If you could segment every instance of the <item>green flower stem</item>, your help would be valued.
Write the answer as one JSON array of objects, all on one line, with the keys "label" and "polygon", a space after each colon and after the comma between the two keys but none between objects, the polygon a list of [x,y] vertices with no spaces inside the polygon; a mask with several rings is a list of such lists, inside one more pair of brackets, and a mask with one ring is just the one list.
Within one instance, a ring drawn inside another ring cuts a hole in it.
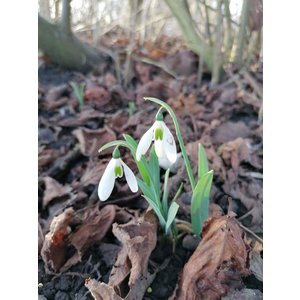
[{"label": "green flower stem", "polygon": [[173,121],[175,128],[176,133],[179,143],[183,157],[188,175],[192,189],[193,190],[194,190],[196,185],[191,166],[186,150],[184,144],[182,136],[180,131],[178,122],[175,114],[171,107],[166,103],[161,100],[151,97],[144,97],[144,98],[147,102],[148,100],[156,103],[160,105],[166,109],[170,115]]}]

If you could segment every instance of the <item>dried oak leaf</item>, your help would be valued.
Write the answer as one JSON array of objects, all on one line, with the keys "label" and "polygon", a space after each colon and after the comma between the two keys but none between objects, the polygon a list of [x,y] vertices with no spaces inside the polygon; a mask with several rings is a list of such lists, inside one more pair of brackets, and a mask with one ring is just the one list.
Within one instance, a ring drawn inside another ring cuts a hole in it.
[{"label": "dried oak leaf", "polygon": [[72,190],[72,188],[71,187],[67,185],[63,185],[58,182],[54,179],[48,176],[44,178],[45,185],[46,187],[44,192],[43,201],[43,205],[44,207],[48,205],[52,200],[63,197],[69,195]]},{"label": "dried oak leaf", "polygon": [[98,155],[98,151],[101,146],[111,141],[116,139],[116,135],[111,129],[106,126],[106,127],[100,129],[94,130],[89,129],[82,127],[78,128],[71,133],[79,140],[81,153],[86,156],[91,157],[95,157]]},{"label": "dried oak leaf", "polygon": [[241,277],[250,274],[247,267],[248,259],[248,252],[246,242],[237,221],[233,218],[229,216],[223,216],[218,218],[209,218],[205,224],[202,233],[202,240],[193,254],[185,266],[177,288],[170,299],[183,300],[187,300],[206,299],[204,300],[218,299],[235,289],[243,287]]}]

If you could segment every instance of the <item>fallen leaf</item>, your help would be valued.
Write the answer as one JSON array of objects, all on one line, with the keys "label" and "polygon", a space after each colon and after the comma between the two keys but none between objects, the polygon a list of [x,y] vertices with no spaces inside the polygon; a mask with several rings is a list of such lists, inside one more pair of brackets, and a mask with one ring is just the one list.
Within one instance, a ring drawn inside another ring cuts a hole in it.
[{"label": "fallen leaf", "polygon": [[222,146],[220,152],[222,158],[227,166],[231,166],[234,171],[237,172],[242,161],[248,162],[251,159],[249,141],[246,140],[242,138],[238,138],[234,140],[229,142],[228,142],[223,145]]},{"label": "fallen leaf", "polygon": [[111,286],[101,282],[96,281],[98,280],[88,278],[85,282],[85,286],[88,288],[95,300],[123,300],[123,298],[119,297],[114,290],[115,289]]},{"label": "fallen leaf", "polygon": [[241,277],[250,274],[247,267],[248,257],[248,252],[246,243],[244,239],[243,234],[237,222],[234,218],[227,215],[217,218],[209,218],[205,223],[202,233],[202,239],[194,253],[184,267],[178,286],[171,299],[181,300],[212,299],[218,299],[235,289],[243,287]]},{"label": "fallen leaf", "polygon": [[[104,128],[93,130],[82,127],[78,128],[71,133],[79,140],[81,153],[86,156],[91,157],[97,157],[98,155],[98,151],[100,147],[109,142],[116,139],[116,135],[115,134],[111,129],[106,126]],[[102,154],[105,153],[103,150]]]},{"label": "fallen leaf", "polygon": [[119,253],[116,261],[110,273],[109,283],[107,284],[94,281],[89,281],[85,284],[89,289],[96,300],[106,299],[131,300],[142,300],[146,290],[153,280],[156,275],[155,271],[152,275],[148,271],[148,264],[149,258],[156,245],[157,237],[156,235],[158,223],[157,219],[150,209],[143,217],[131,221],[126,224],[113,224],[113,234],[119,239],[122,244],[122,248]]},{"label": "fallen leaf", "polygon": [[80,184],[85,187],[89,185],[97,185],[99,182],[107,165],[108,161],[104,159],[103,160],[96,162],[90,161],[87,166],[83,174],[80,179]]},{"label": "fallen leaf", "polygon": [[83,212],[80,217],[80,223],[77,230],[76,228],[70,235],[68,240],[69,244],[76,248],[76,253],[70,258],[68,260],[60,270],[63,271],[80,261],[85,251],[93,244],[100,241],[106,234],[115,218],[115,205],[108,205],[104,206],[100,211],[98,203],[91,207],[87,207]]},{"label": "fallen leaf", "polygon": [[46,270],[50,271],[50,267],[57,272],[64,263],[66,258],[67,250],[66,244],[68,235],[71,231],[70,224],[74,216],[74,212],[73,208],[67,208],[63,213],[56,217],[54,217],[52,223],[51,221],[50,229],[49,233],[46,234],[43,245],[41,251],[41,255],[44,262]]},{"label": "fallen leaf", "polygon": [[87,122],[93,119],[97,120],[101,120],[104,118],[104,114],[101,112],[97,111],[92,108],[88,108],[90,109],[82,109],[79,114],[77,114],[73,116],[68,117],[64,117],[63,119],[56,122],[58,126],[65,127],[76,127],[85,125]]},{"label": "fallen leaf", "polygon": [[228,121],[230,122],[223,123],[217,128],[213,134],[212,138],[215,143],[222,144],[232,140],[234,140],[239,137],[241,138],[245,138],[249,136],[250,132],[250,128],[246,126],[244,122],[234,122]]},{"label": "fallen leaf", "polygon": [[61,151],[57,149],[48,149],[44,147],[46,146],[41,146],[43,147],[39,147],[38,154],[38,167],[41,168],[48,165],[61,155],[62,155]]},{"label": "fallen leaf", "polygon": [[50,271],[50,266],[55,272],[60,271],[65,271],[73,265],[80,261],[83,254],[91,245],[101,240],[105,236],[113,221],[115,216],[115,207],[112,205],[108,205],[99,210],[99,203],[91,207],[88,207],[75,217],[75,213],[73,208],[69,208],[52,220],[49,233],[46,234],[41,253],[43,260],[45,264],[46,270]]},{"label": "fallen leaf", "polygon": [[44,192],[43,201],[43,206],[46,207],[52,200],[63,197],[69,195],[72,190],[72,188],[68,185],[63,185],[58,182],[54,179],[48,176],[44,178],[45,186],[46,187]]},{"label": "fallen leaf", "polygon": [[111,98],[111,96],[109,92],[103,87],[97,86],[96,86],[89,88],[87,87],[84,93],[84,100],[87,102],[91,102],[97,109],[101,109],[102,108],[110,102]]},{"label": "fallen leaf", "polygon": [[191,114],[194,116],[205,110],[203,106],[197,103],[197,99],[195,95],[190,93],[187,97],[182,93],[175,98],[170,98],[167,102],[173,109],[176,115],[178,116],[182,116],[186,114]]}]

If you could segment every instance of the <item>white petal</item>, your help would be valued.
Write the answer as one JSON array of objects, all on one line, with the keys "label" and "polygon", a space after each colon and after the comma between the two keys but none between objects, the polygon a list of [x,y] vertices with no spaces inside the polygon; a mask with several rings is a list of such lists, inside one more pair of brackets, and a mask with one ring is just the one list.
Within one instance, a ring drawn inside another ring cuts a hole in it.
[{"label": "white petal", "polygon": [[132,192],[137,192],[138,190],[138,186],[136,178],[134,174],[130,168],[121,160],[121,163],[124,169],[125,177],[129,187]]},{"label": "white petal", "polygon": [[154,126],[153,124],[150,129],[148,129],[144,135],[142,137],[138,145],[136,153],[136,158],[139,162],[141,158],[141,155],[145,154],[149,148],[151,144],[153,138],[153,134]]},{"label": "white petal", "polygon": [[163,135],[163,149],[168,159],[171,163],[175,163],[177,159],[177,155],[176,144],[174,138],[172,134],[164,122],[162,125],[164,134]]},{"label": "white petal", "polygon": [[159,166],[164,169],[166,170],[172,166],[172,164],[168,159],[166,155],[165,155],[161,157],[158,157]]},{"label": "white petal", "polygon": [[154,143],[155,148],[155,152],[157,156],[158,157],[162,157],[166,155],[164,152],[163,145],[163,141],[158,139],[159,140],[155,140]]},{"label": "white petal", "polygon": [[114,169],[116,165],[117,161],[116,159],[112,158],[108,164],[104,172],[99,184],[98,189],[98,195],[100,200],[103,201],[107,200],[111,194],[114,186],[115,180],[115,174]]}]

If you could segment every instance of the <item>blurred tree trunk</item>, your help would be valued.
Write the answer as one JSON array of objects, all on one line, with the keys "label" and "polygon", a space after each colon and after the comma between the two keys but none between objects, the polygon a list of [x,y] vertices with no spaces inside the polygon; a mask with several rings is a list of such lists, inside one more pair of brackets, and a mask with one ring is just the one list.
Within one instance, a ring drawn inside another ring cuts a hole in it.
[{"label": "blurred tree trunk", "polygon": [[63,0],[62,13],[62,19],[56,24],[52,24],[39,15],[38,20],[39,31],[38,36],[39,49],[43,51],[54,62],[64,67],[81,71],[86,72],[96,67],[96,65],[105,60],[106,60],[106,56],[98,51],[98,50],[82,42],[72,33],[71,26],[71,17],[70,0]]},{"label": "blurred tree trunk", "polygon": [[209,71],[212,71],[213,60],[212,55],[212,48],[200,37],[195,28],[192,17],[189,10],[186,0],[164,0],[169,7],[172,13],[177,20],[180,26],[185,39],[192,51],[201,56]]},{"label": "blurred tree trunk", "polygon": [[40,13],[45,19],[50,21],[51,20],[50,5],[49,0],[39,0],[39,7]]}]

